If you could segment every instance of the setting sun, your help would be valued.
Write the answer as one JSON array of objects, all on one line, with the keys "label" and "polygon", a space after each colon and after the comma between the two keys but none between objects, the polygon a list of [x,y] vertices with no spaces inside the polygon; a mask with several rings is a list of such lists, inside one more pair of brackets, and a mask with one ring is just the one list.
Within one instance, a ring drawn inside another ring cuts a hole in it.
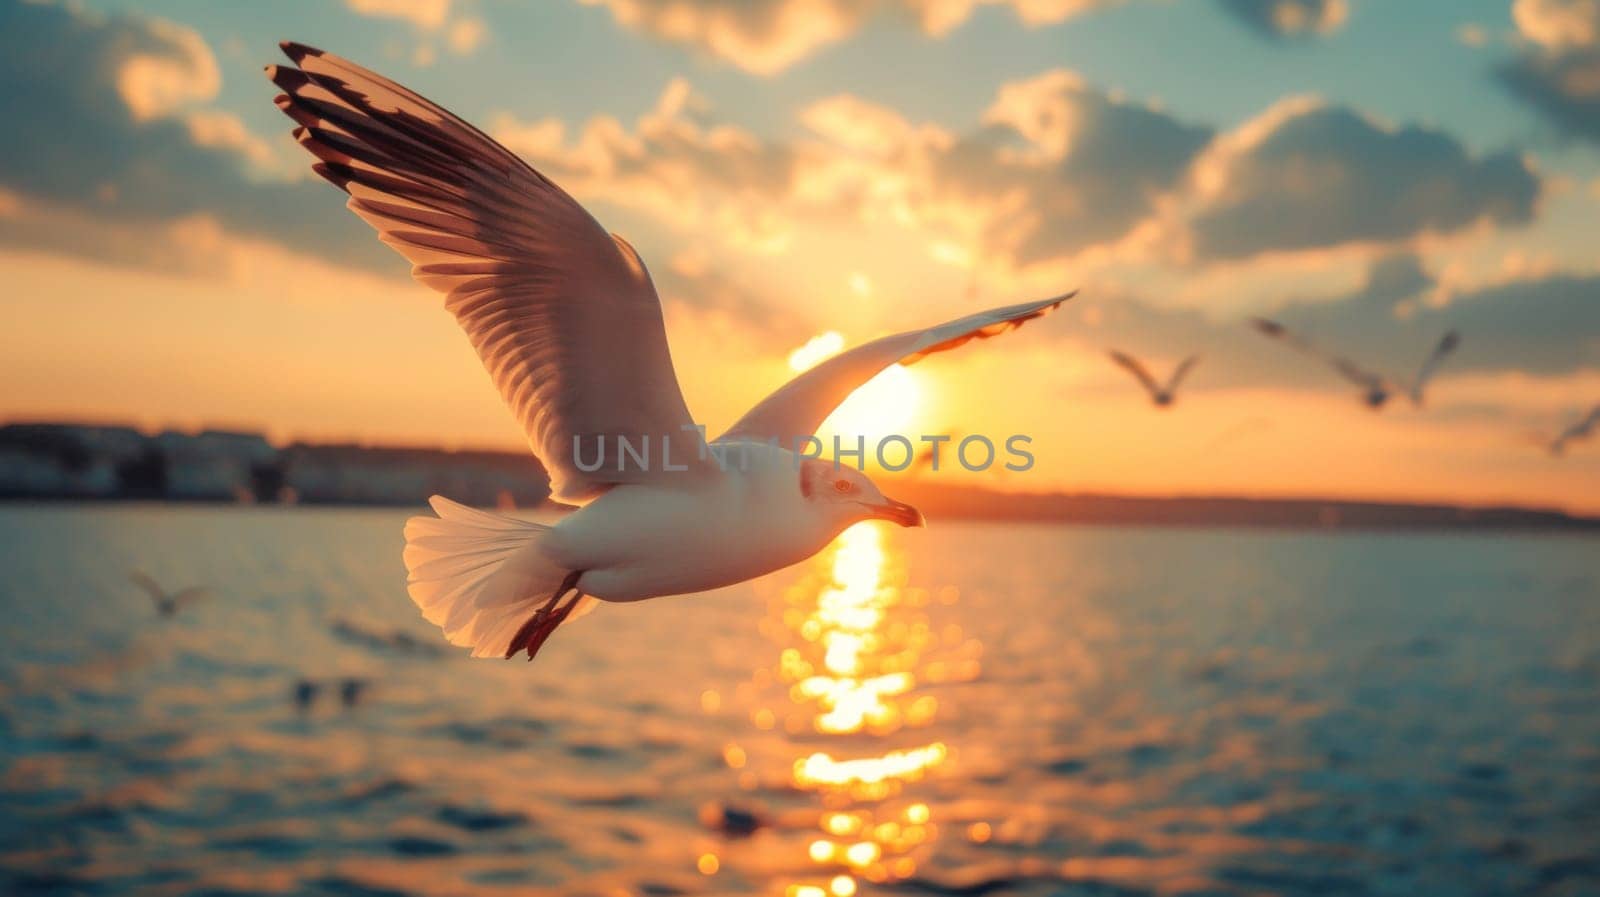
[{"label": "setting sun", "polygon": [[[852,393],[824,422],[818,432],[824,439],[836,435],[849,440],[857,436],[865,437],[870,447],[883,437],[894,434],[906,436],[915,446],[917,434],[909,432],[918,412],[923,390],[918,379],[906,366],[896,364],[888,367]],[[835,331],[828,331],[813,338],[790,353],[788,359],[791,369],[800,373],[845,349],[843,336]],[[885,460],[897,465],[902,461],[899,455],[887,455]]]}]

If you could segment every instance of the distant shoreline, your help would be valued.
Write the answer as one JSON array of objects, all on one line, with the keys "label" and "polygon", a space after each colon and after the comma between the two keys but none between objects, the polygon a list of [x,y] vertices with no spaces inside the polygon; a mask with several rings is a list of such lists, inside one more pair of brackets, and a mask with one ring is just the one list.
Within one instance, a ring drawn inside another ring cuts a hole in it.
[{"label": "distant shoreline", "polygon": [[[217,430],[147,433],[124,425],[50,421],[0,424],[0,502],[213,505],[422,508],[430,495],[439,494],[479,507],[534,509],[547,504],[548,481],[537,459],[525,452],[356,444],[272,443],[258,432]],[[971,485],[941,484],[913,475],[890,476],[882,481],[887,491],[921,509],[931,519],[1055,522],[1094,525],[1396,530],[1600,531],[1600,518],[1553,509],[1510,505],[1484,506],[1319,497],[1151,496],[1055,492],[1004,492]]]},{"label": "distant shoreline", "polygon": [[1246,527],[1270,529],[1575,531],[1600,533],[1600,517],[1573,514],[1559,509],[1500,505],[1483,506],[1359,500],[1318,497],[1257,498],[1236,496],[1133,496],[1097,493],[1001,493],[974,487],[899,487],[897,493],[932,517],[1141,526],[1192,527]]},{"label": "distant shoreline", "polygon": [[[1555,509],[1512,506],[1474,506],[1364,501],[1318,498],[1250,498],[1231,496],[1145,497],[1087,493],[1002,493],[971,487],[905,487],[896,490],[933,520],[976,522],[1195,529],[1228,528],[1294,531],[1468,531],[1600,533],[1600,517],[1571,514]],[[145,496],[97,497],[20,495],[0,494],[0,508],[33,505],[41,506],[108,507],[136,505],[209,508],[230,507],[292,511],[300,509],[348,509],[387,510],[424,508],[423,501],[304,501],[293,504],[270,502],[241,502],[222,499],[164,499]],[[522,511],[553,510],[553,504],[537,504],[516,509]]]}]

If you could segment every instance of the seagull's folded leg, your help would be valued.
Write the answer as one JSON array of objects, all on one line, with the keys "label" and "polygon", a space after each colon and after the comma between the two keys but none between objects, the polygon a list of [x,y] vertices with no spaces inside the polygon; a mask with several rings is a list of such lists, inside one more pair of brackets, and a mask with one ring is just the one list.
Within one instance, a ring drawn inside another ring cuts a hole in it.
[{"label": "seagull's folded leg", "polygon": [[[541,646],[583,599],[583,593],[574,590],[582,571],[572,571],[552,595],[516,633],[508,646],[505,656],[507,660],[526,648],[529,662],[533,660]],[[573,589],[570,600],[560,604],[561,598]]]}]

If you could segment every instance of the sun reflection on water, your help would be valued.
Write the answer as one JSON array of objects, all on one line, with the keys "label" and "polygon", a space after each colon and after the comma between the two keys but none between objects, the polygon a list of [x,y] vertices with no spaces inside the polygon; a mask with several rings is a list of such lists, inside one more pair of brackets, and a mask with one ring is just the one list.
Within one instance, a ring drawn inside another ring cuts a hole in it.
[{"label": "sun reflection on water", "polygon": [[[904,560],[890,551],[884,529],[876,524],[859,524],[845,531],[814,563],[813,568],[785,593],[777,609],[782,624],[768,630],[784,644],[774,672],[790,703],[784,729],[809,747],[791,762],[791,786],[819,796],[818,834],[805,845],[807,860],[817,869],[814,879],[793,882],[785,891],[791,897],[850,897],[858,890],[858,879],[881,883],[915,874],[918,849],[938,836],[934,814],[926,800],[914,800],[906,790],[946,762],[951,752],[942,740],[911,738],[911,732],[931,725],[938,716],[939,702],[932,694],[918,694],[919,683],[975,678],[982,648],[954,627],[933,631],[927,619],[928,592],[903,585]],[[953,591],[940,596],[946,603],[956,600]]]}]

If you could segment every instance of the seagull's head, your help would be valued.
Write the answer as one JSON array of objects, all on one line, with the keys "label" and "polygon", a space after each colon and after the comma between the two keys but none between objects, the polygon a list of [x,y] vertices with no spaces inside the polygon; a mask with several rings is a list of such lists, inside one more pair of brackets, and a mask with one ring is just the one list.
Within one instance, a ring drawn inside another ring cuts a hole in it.
[{"label": "seagull's head", "polygon": [[813,459],[802,463],[800,474],[800,490],[808,506],[831,521],[846,525],[865,519],[884,519],[908,528],[926,525],[923,515],[911,505],[887,497],[864,473],[843,465]]}]

